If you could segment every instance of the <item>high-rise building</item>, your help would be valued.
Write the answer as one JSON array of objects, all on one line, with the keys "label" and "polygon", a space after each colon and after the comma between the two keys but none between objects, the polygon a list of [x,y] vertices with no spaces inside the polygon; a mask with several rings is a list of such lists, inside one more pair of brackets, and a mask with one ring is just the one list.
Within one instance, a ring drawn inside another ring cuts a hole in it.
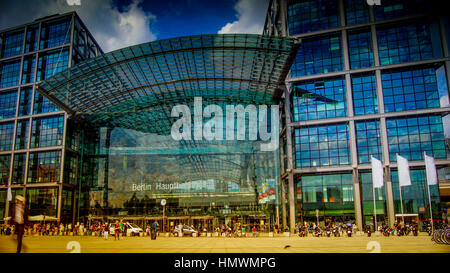
[{"label": "high-rise building", "polygon": [[71,13],[44,17],[27,24],[0,31],[0,218],[7,216],[7,188],[10,184],[13,199],[16,194],[25,195],[31,215],[45,215],[65,221],[72,221],[74,210],[74,189],[76,185],[71,176],[73,168],[76,168],[76,163],[72,158],[71,133],[68,129],[69,120],[67,113],[36,91],[35,85],[76,64],[103,53],[99,46],[76,13]]},{"label": "high-rise building", "polygon": [[[440,185],[429,186],[434,220],[441,220],[449,204],[450,154],[450,109],[449,98],[450,60],[449,56],[450,28],[448,15],[440,12],[439,1],[384,0],[380,1],[348,0],[274,0],[270,2],[263,34],[282,36],[300,39],[301,43],[287,79],[283,107],[286,126],[280,141],[281,172],[289,202],[283,205],[283,214],[289,216],[289,222],[283,217],[284,223],[291,226],[300,221],[320,222],[341,221],[355,222],[359,227],[368,224],[374,225],[375,216],[378,222],[392,223],[397,220],[421,221],[430,219],[430,210],[423,153],[435,157]],[[408,159],[412,185],[399,188],[396,154]],[[384,170],[384,187],[373,190],[371,171],[371,156],[382,161]]]}]

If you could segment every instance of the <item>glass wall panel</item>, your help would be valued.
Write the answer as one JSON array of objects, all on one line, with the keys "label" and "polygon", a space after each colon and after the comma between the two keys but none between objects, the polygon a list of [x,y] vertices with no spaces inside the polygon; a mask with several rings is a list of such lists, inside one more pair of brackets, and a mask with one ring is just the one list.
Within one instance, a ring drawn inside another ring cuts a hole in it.
[{"label": "glass wall panel", "polygon": [[62,145],[63,132],[64,126],[64,116],[54,116],[56,117],[42,118],[34,119],[32,125],[31,144],[31,148],[45,147],[54,146],[58,146]]},{"label": "glass wall panel", "polygon": [[371,34],[370,30],[357,30],[355,31],[349,31],[348,36],[348,42],[350,62],[350,69],[356,69],[370,67],[374,65],[372,47]]},{"label": "glass wall panel", "polygon": [[389,147],[390,159],[391,162],[396,162],[396,155],[397,153],[410,161],[423,160],[423,151],[437,159],[444,159],[448,158],[448,149],[446,149],[443,125],[441,116],[421,116],[423,117],[418,117],[394,119],[387,119],[387,134]]},{"label": "glass wall panel", "polygon": [[20,59],[13,59],[15,60],[11,60],[0,62],[0,88],[4,88],[17,85],[19,84],[20,69],[21,61]]},{"label": "glass wall panel", "polygon": [[296,168],[307,168],[323,166],[327,166],[346,165],[350,164],[350,154],[348,128],[348,124],[337,124],[339,125],[317,126],[305,127],[295,130],[295,134]]},{"label": "glass wall panel", "polygon": [[359,115],[373,114],[378,113],[378,104],[376,92],[376,81],[374,75],[352,75],[352,86],[354,114]]},{"label": "glass wall panel", "polygon": [[294,121],[298,121],[343,117],[347,115],[346,110],[346,97],[345,82],[343,78],[336,78],[334,79],[318,80],[299,83],[295,84],[294,89],[293,101]]},{"label": "glass wall panel", "polygon": [[431,8],[430,1],[422,0],[383,0],[381,5],[374,5],[374,15],[376,20],[382,20],[394,18],[414,14],[418,14],[429,11]]},{"label": "glass wall panel", "polygon": [[47,216],[56,217],[57,212],[58,190],[57,188],[27,188],[26,193],[26,204],[30,211],[30,215],[43,215]]},{"label": "glass wall panel", "polygon": [[24,29],[18,29],[20,30],[16,30],[6,33],[2,33],[0,36],[0,58],[4,58],[13,56],[18,55],[22,53],[23,40],[24,36]]},{"label": "glass wall panel", "polygon": [[25,53],[27,52],[31,52],[37,50],[37,45],[39,30],[39,26],[37,23],[36,25],[30,26],[27,27],[27,31],[25,45]]},{"label": "glass wall panel", "polygon": [[[430,212],[428,193],[428,188],[426,180],[426,171],[423,169],[410,169],[411,186],[402,186],[401,191],[403,204],[403,213],[408,214],[419,214],[419,219],[422,220],[429,219]],[[398,178],[398,171],[392,171],[391,173],[393,194],[394,196],[394,209],[396,214],[401,214],[400,192]],[[433,215],[434,219],[440,219],[441,217],[440,213],[439,186],[437,185],[430,185],[430,192]]]},{"label": "glass wall panel", "polygon": [[17,123],[16,136],[15,150],[25,149],[28,148],[28,144],[29,126],[29,122],[28,120],[24,120],[22,121],[18,121]]},{"label": "glass wall panel", "polygon": [[38,62],[37,75],[36,81],[39,81],[47,79],[51,77],[57,73],[67,69],[68,65],[69,57],[69,52],[68,47],[64,49],[59,49],[45,52],[39,54]]},{"label": "glass wall panel", "polygon": [[[432,67],[424,68],[415,68],[408,70],[382,72],[382,79],[383,91],[385,110],[387,112],[402,111],[419,109],[443,107],[448,106],[448,94],[446,91],[447,88],[440,88],[440,86],[446,86],[446,81],[444,76],[439,74],[436,69]],[[438,83],[438,74],[439,78],[440,83]]]},{"label": "glass wall panel", "polygon": [[326,174],[322,175],[307,175],[297,176],[297,187],[301,189],[302,199],[296,201],[302,202],[302,209],[301,214],[305,219],[303,220],[313,220],[315,223],[316,215],[316,210],[319,210],[320,217],[329,217],[340,216],[334,221],[341,222],[343,220],[342,216],[354,214],[354,203],[352,179],[352,174]]},{"label": "glass wall panel", "polygon": [[60,169],[61,151],[52,151],[50,152],[36,152],[30,153],[29,163],[28,176],[27,183],[54,183],[59,182],[60,174]]},{"label": "glass wall panel", "polygon": [[[10,162],[11,156],[9,155],[1,155],[0,158],[0,185],[7,185],[8,183],[10,167],[11,163]],[[0,204],[2,201],[2,199],[0,199]]]},{"label": "glass wall panel", "polygon": [[432,25],[427,23],[421,24],[393,26],[383,28],[377,28],[377,35],[379,51],[380,63],[381,65],[385,65],[424,60],[441,57],[442,53],[438,29],[436,25]]},{"label": "glass wall panel", "polygon": [[61,111],[61,109],[48,99],[40,94],[40,93],[36,91],[35,94],[34,99],[33,114],[46,113],[50,112]]},{"label": "glass wall panel", "polygon": [[18,116],[23,116],[30,115],[31,110],[32,94],[32,87],[21,87],[19,102]]},{"label": "glass wall panel", "polygon": [[345,5],[346,23],[348,25],[353,25],[357,24],[366,23],[369,21],[369,7],[365,1],[357,0],[345,0],[344,5]]},{"label": "glass wall panel", "polygon": [[8,91],[4,91],[0,92],[0,119],[4,119],[8,118],[15,117],[16,113],[17,92],[17,90],[6,90]]},{"label": "glass wall panel", "polygon": [[53,21],[46,22],[42,24],[40,42],[40,49],[49,48],[66,44],[70,42],[70,34],[71,17],[60,19]]},{"label": "glass wall panel", "polygon": [[382,161],[382,154],[381,139],[380,134],[379,121],[362,121],[360,122],[356,122],[357,149],[358,151],[358,160],[359,164],[371,163],[371,155],[378,159]]},{"label": "glass wall panel", "polygon": [[24,57],[22,75],[22,84],[25,84],[34,82],[34,73],[35,69],[36,55],[34,54],[30,55],[28,55]]},{"label": "glass wall panel", "polygon": [[6,123],[0,123],[0,151],[7,151],[12,150],[12,146],[14,131],[14,122],[10,122]]},{"label": "glass wall panel", "polygon": [[291,1],[288,5],[288,16],[289,34],[292,35],[300,34],[314,31],[336,27],[340,25],[338,1],[330,0],[311,0],[307,1]]},{"label": "glass wall panel", "polygon": [[291,67],[291,77],[298,77],[308,75],[326,73],[343,70],[343,63],[341,43],[341,39],[340,35],[334,35],[330,37],[306,38],[303,39],[295,59]]},{"label": "glass wall panel", "polygon": [[25,153],[23,154],[14,154],[13,167],[13,173],[11,181],[12,181],[12,184],[24,184],[25,173],[26,161],[26,155]]},{"label": "glass wall panel", "polygon": [[62,197],[61,202],[61,222],[72,222],[73,210],[73,191],[68,189],[63,189]]},{"label": "glass wall panel", "polygon": [[[375,222],[374,215],[374,210],[376,206],[377,222],[379,226],[384,222],[387,224],[387,209],[385,193],[385,186],[383,185],[382,187],[373,189],[372,178],[372,172],[359,172],[359,180],[361,188],[361,201],[364,219],[365,224],[374,226]],[[374,202],[374,192],[375,194],[375,205]]]}]

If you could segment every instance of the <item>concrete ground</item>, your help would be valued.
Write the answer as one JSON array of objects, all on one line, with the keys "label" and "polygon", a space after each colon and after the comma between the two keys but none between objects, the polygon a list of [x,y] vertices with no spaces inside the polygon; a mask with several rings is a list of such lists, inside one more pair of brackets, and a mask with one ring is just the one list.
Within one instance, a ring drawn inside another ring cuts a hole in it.
[{"label": "concrete ground", "polygon": [[[67,253],[71,252],[92,253],[367,253],[371,252],[392,253],[450,253],[450,245],[435,244],[426,234],[422,234],[417,237],[411,236],[404,237],[364,236],[329,238],[325,237],[317,238],[311,236],[304,238],[296,236],[287,237],[279,236],[275,237],[241,238],[203,237],[196,238],[188,237],[179,238],[158,236],[157,240],[152,240],[148,237],[126,237],[116,241],[111,236],[107,241],[103,238],[90,236],[24,236],[25,253]],[[0,236],[0,253],[14,253],[16,248],[15,236]]]}]

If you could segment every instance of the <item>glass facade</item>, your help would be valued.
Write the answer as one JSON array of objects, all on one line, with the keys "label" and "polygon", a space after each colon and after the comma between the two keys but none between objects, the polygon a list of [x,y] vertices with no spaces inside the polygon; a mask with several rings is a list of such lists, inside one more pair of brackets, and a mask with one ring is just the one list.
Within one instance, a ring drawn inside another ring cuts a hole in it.
[{"label": "glass facade", "polygon": [[348,37],[350,65],[351,69],[356,69],[370,67],[374,65],[373,58],[372,48],[371,33],[366,30],[359,30],[357,31],[353,31],[349,32]]},{"label": "glass facade", "polygon": [[3,33],[0,37],[0,58],[4,58],[18,55],[22,53],[23,39],[24,33],[23,29],[21,30],[15,31],[7,33]]},{"label": "glass facade", "polygon": [[[400,201],[400,192],[398,178],[398,172],[393,170],[391,175],[392,179],[392,186],[394,198],[394,205],[395,213],[400,214],[402,213],[401,207],[403,206],[403,213],[408,214],[418,214],[421,219],[429,219],[430,215],[430,211],[428,193],[428,188],[426,180],[426,173],[424,169],[410,169],[411,186],[401,186],[401,197],[402,201]],[[434,219],[438,219],[442,217],[440,214],[439,197],[439,190],[438,185],[429,185],[433,215]]]},{"label": "glass facade", "polygon": [[[343,0],[328,4],[322,1],[288,1],[288,35],[301,38],[301,45],[291,69],[288,84],[291,120],[292,136],[285,135],[282,143],[287,143],[290,136],[294,145],[292,163],[298,174],[295,205],[296,215],[286,215],[290,225],[304,220],[324,223],[334,211],[318,201],[324,190],[318,181],[317,188],[304,190],[303,178],[320,180],[327,175],[341,175],[352,170],[353,181],[358,181],[360,195],[352,201],[361,203],[361,211],[346,219],[362,226],[375,224],[371,171],[371,156],[381,160],[385,168],[386,179],[396,179],[396,156],[398,152],[412,163],[411,171],[416,181],[424,181],[424,151],[435,158],[442,182],[449,179],[444,170],[448,169],[450,130],[450,117],[446,108],[450,106],[448,88],[448,73],[445,66],[445,54],[448,50],[448,18],[431,11],[441,7],[433,1],[415,0],[383,0],[379,6],[357,0]],[[375,190],[376,211],[378,224],[399,220],[395,215],[400,214],[398,196],[394,196],[395,202],[395,211],[388,211],[387,189],[383,187]],[[406,197],[405,206],[409,206],[405,213],[418,214],[416,221],[429,217],[425,196],[427,192],[423,184],[414,188],[412,197]],[[440,220],[439,189],[436,185],[433,200],[434,212]],[[277,22],[268,22],[264,33],[277,35]],[[284,168],[288,169],[289,154],[283,158]],[[319,210],[319,218],[315,218],[315,209]],[[348,217],[342,211],[340,217]],[[315,23],[311,16],[321,22]],[[272,6],[269,13],[277,9]],[[444,193],[444,200],[449,197]]]},{"label": "glass facade", "polygon": [[316,222],[316,210],[318,210],[319,217],[337,217],[337,219],[332,219],[338,222],[343,222],[346,216],[352,217],[354,213],[354,199],[352,174],[328,174],[326,175],[304,175],[296,179],[300,180],[296,183],[297,188],[297,192],[301,192],[300,199],[296,201],[301,204],[301,209],[304,220]]},{"label": "glass facade", "polygon": [[378,159],[382,161],[381,135],[378,121],[362,121],[360,122],[356,122],[356,132],[358,156],[358,163],[361,164],[367,163],[371,163],[371,155]]},{"label": "glass facade", "polygon": [[295,140],[296,162],[297,168],[307,168],[323,166],[328,166],[347,165],[351,163],[350,158],[349,140],[348,129],[348,125],[344,124],[340,124],[339,125],[313,126],[305,128],[295,129]]},{"label": "glass facade", "polygon": [[4,119],[14,117],[16,113],[17,92],[16,90],[10,90],[6,91],[0,92],[0,119]]},{"label": "glass facade", "polygon": [[357,75],[352,76],[352,86],[354,113],[356,115],[360,115],[373,114],[378,113],[378,104],[376,92],[376,80],[374,75]]},{"label": "glass facade", "polygon": [[[408,70],[394,71],[389,71],[383,72],[382,77],[385,111],[388,112],[401,111],[439,107],[442,105],[443,107],[448,105],[448,93],[439,90],[437,73],[435,68],[431,67],[432,68],[413,68]],[[438,78],[445,87],[446,83],[445,76]]]},{"label": "glass facade", "polygon": [[436,25],[426,24],[415,24],[413,25],[404,25],[377,29],[377,36],[379,51],[380,64],[385,65],[409,62],[438,58],[442,56],[439,34]]},{"label": "glass facade", "polygon": [[334,36],[328,37],[322,37],[311,39],[303,39],[291,69],[291,77],[298,77],[308,75],[326,73],[338,71],[343,69],[343,64],[341,42],[341,36]]},{"label": "glass facade", "polygon": [[294,116],[294,121],[313,120],[340,117],[346,116],[346,97],[345,82],[343,78],[336,78],[334,79],[329,79],[306,82],[302,82],[295,85],[294,90],[293,104]]},{"label": "glass facade", "polygon": [[307,1],[290,1],[288,8],[289,35],[294,35],[331,28],[339,26],[338,2],[334,0],[311,0]]},{"label": "glass facade", "polygon": [[[88,40],[89,50],[88,54],[78,57],[80,62],[88,58],[94,57],[102,52],[90,34],[79,21],[78,15],[72,13],[61,16],[56,15],[36,20],[29,24],[4,32],[0,31],[0,214],[2,219],[5,214],[7,185],[11,183],[13,196],[17,193],[26,196],[27,202],[31,210],[31,215],[43,214],[58,217],[67,221],[72,221],[74,191],[65,187],[61,193],[55,187],[55,183],[77,185],[76,175],[78,155],[77,151],[68,160],[67,168],[71,168],[70,178],[66,183],[61,174],[62,156],[66,149],[62,149],[66,118],[61,114],[56,116],[54,112],[62,110],[49,100],[43,97],[34,87],[37,82],[47,79],[71,66],[71,60],[69,55],[72,22],[77,22],[78,29]],[[58,194],[63,194],[62,204],[58,204]],[[57,208],[61,205],[61,215],[57,215]],[[33,188],[39,182],[39,188]],[[26,190],[22,187],[28,183]]]},{"label": "glass facade", "polygon": [[366,23],[369,21],[369,9],[367,3],[363,1],[357,0],[345,0],[345,4],[344,2],[345,7],[346,23],[348,25],[352,25]]},{"label": "glass facade", "polygon": [[[446,146],[445,142],[443,122],[441,116],[424,116],[420,117],[415,117],[395,119],[388,119],[386,122],[389,147],[390,160],[396,163],[396,155],[397,153],[410,161],[414,161],[423,160],[423,152],[425,152],[436,159],[446,159],[449,150]],[[447,123],[445,127],[449,126]]]},{"label": "glass facade", "polygon": [[20,66],[21,60],[19,59],[15,59],[13,60],[9,60],[0,62],[0,88],[3,88],[17,85],[19,84]]}]

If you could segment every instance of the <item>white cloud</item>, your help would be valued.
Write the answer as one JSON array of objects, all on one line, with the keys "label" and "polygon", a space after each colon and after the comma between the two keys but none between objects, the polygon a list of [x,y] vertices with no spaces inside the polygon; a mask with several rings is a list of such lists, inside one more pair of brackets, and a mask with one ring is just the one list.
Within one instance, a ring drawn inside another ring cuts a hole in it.
[{"label": "white cloud", "polygon": [[112,0],[107,1],[103,0],[81,0],[81,5],[71,5],[65,0],[41,0],[37,1],[17,0],[2,3],[2,8],[0,11],[0,29],[11,27],[29,22],[37,18],[57,13],[61,14],[72,11],[76,11],[89,30],[105,52],[137,44],[156,40],[156,35],[151,31],[150,24],[156,20],[156,16],[143,10],[139,5],[142,0],[134,0],[127,7],[122,7],[122,11],[114,4]]},{"label": "white cloud", "polygon": [[267,11],[269,0],[239,0],[236,4],[234,8],[237,12],[237,18],[239,19],[231,23],[228,23],[224,26],[218,31],[219,34],[232,33],[245,33],[262,34],[263,29],[265,20],[265,15]]}]

